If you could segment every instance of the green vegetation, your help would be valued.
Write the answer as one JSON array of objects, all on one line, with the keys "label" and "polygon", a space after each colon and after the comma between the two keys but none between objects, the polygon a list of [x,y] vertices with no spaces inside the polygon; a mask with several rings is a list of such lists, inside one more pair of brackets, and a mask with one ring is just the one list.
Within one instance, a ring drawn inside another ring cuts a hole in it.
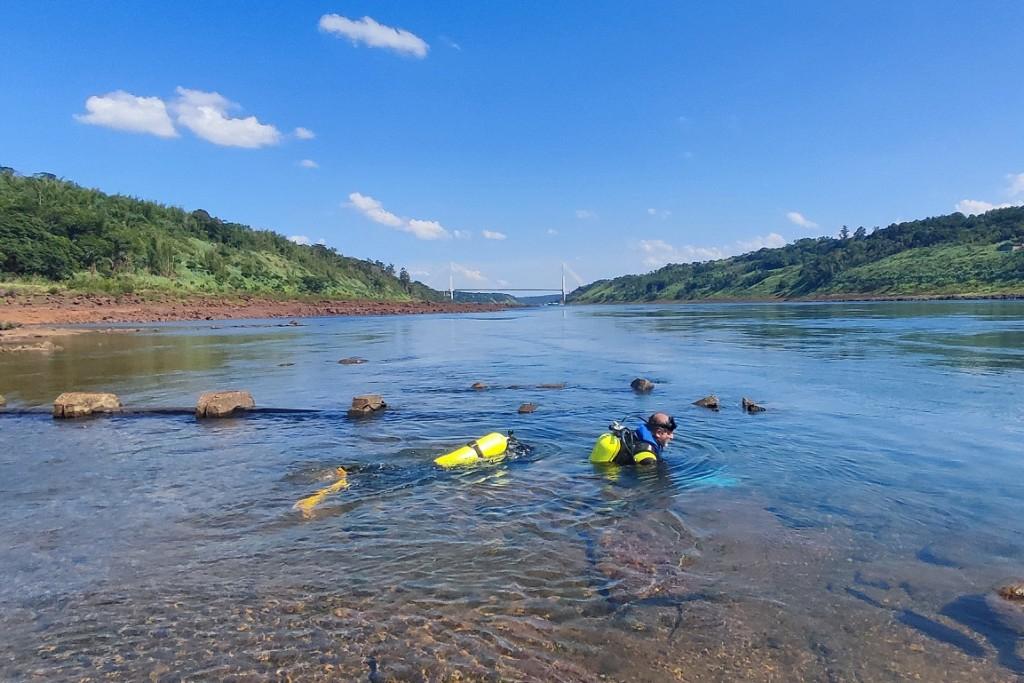
[{"label": "green vegetation", "polygon": [[598,281],[573,292],[567,300],[577,303],[626,302],[663,300],[766,299],[968,295],[1024,294],[1024,249],[1018,248],[1024,241],[1024,207],[1011,207],[973,216],[956,214],[891,225],[870,233],[862,227],[851,233],[845,226],[839,238],[822,237],[802,239],[780,248],[765,249],[726,259],[699,263],[672,264],[644,275],[633,275]]},{"label": "green vegetation", "polygon": [[441,300],[443,294],[411,280],[404,268],[397,275],[393,265],[346,257],[323,245],[299,245],[274,232],[223,221],[200,209],[192,212],[123,196],[111,196],[43,173],[27,178],[6,167],[0,167],[0,277],[6,289],[35,291],[44,286],[112,294],[157,291],[221,294],[251,293],[292,297],[308,296],[387,300]]}]

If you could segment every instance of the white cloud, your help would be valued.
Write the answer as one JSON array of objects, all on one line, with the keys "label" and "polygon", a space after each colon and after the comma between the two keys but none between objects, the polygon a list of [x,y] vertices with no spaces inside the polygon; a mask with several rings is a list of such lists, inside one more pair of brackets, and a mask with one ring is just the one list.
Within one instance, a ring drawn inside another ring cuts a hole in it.
[{"label": "white cloud", "polygon": [[453,237],[457,239],[470,239],[472,235],[472,231],[468,231],[455,229],[452,232]]},{"label": "white cloud", "polygon": [[771,248],[780,247],[786,244],[785,238],[775,232],[764,236],[757,236],[748,240],[739,240],[729,245],[707,247],[688,245],[676,247],[660,239],[640,240],[639,247],[644,256],[643,263],[648,266],[658,267],[671,263],[686,263],[700,261],[717,260],[767,247]]},{"label": "white cloud", "polygon": [[593,211],[588,209],[577,209],[575,212],[576,217],[581,220],[587,220],[596,218],[597,214]]},{"label": "white cloud", "polygon": [[414,277],[430,277],[430,272],[425,270],[408,270],[409,274]]},{"label": "white cloud", "polygon": [[795,211],[791,211],[786,214],[787,219],[792,223],[801,227],[813,229],[819,227],[818,224],[808,219],[800,213]]},{"label": "white cloud", "polygon": [[505,240],[508,236],[505,234],[500,232],[487,230],[482,230],[481,234],[485,239],[494,240]]},{"label": "white cloud", "polygon": [[398,216],[383,209],[382,204],[378,201],[371,197],[356,192],[349,195],[349,199],[353,207],[375,222],[393,227],[399,227],[404,223]]},{"label": "white cloud", "polygon": [[352,20],[337,14],[324,14],[319,21],[319,27],[321,31],[349,38],[355,44],[362,43],[369,46],[395,50],[400,53],[406,53],[422,59],[426,57],[429,47],[425,41],[409,31],[393,28],[379,23],[367,16],[357,21]]},{"label": "white cloud", "polygon": [[461,51],[462,49],[460,45],[450,38],[446,36],[440,36],[440,40],[449,47],[457,51]]},{"label": "white cloud", "polygon": [[488,279],[479,270],[475,270],[457,263],[451,263],[451,269],[456,275],[460,275],[468,279],[478,282],[482,282]]},{"label": "white cloud", "polygon": [[309,159],[304,159],[299,162],[300,166],[304,168],[313,169],[319,168],[318,163],[313,160]]},{"label": "white cloud", "polygon": [[101,96],[91,96],[85,101],[86,114],[75,114],[74,118],[83,123],[138,133],[146,133],[167,138],[178,137],[164,101],[157,97],[139,97],[121,90],[117,90]]},{"label": "white cloud", "polygon": [[326,246],[326,239],[324,238],[319,238],[315,243],[322,246]]},{"label": "white cloud", "polygon": [[410,219],[403,229],[415,235],[418,239],[425,240],[432,240],[449,238],[451,234],[437,221]]},{"label": "white cloud", "polygon": [[1021,202],[996,204],[980,200],[965,199],[958,202],[955,206],[955,210],[966,215],[982,214],[995,209],[1007,208],[1021,205]]},{"label": "white cloud", "polygon": [[302,235],[294,235],[288,237],[288,240],[294,243],[301,245],[309,245],[311,242],[309,237]]},{"label": "white cloud", "polygon": [[356,192],[349,194],[350,206],[375,222],[412,234],[422,240],[449,239],[452,235],[439,222],[426,220],[412,219],[404,219],[384,209],[381,202],[371,197]]},{"label": "white cloud", "polygon": [[552,236],[557,235],[559,234],[558,230],[549,228],[546,232],[547,234]]},{"label": "white cloud", "polygon": [[179,98],[172,105],[172,110],[177,114],[177,122],[190,130],[201,138],[217,145],[250,148],[256,148],[278,144],[282,137],[280,131],[272,125],[260,123],[254,115],[244,118],[231,118],[226,113],[239,106],[215,92],[207,92],[178,87]]},{"label": "white cloud", "polygon": [[293,135],[298,139],[303,140],[307,140],[314,139],[316,136],[314,132],[306,128],[302,127],[296,127],[293,132]]},{"label": "white cloud", "polygon": [[671,216],[671,211],[662,209],[652,208],[647,208],[647,214],[658,218],[665,219]]},{"label": "white cloud", "polygon": [[507,286],[511,283],[508,281],[503,279],[499,279],[496,281],[498,286]]},{"label": "white cloud", "polygon": [[1020,194],[1024,194],[1024,173],[1017,174],[1008,174],[1007,177],[1009,184],[1007,191],[1010,196],[1016,196]]}]

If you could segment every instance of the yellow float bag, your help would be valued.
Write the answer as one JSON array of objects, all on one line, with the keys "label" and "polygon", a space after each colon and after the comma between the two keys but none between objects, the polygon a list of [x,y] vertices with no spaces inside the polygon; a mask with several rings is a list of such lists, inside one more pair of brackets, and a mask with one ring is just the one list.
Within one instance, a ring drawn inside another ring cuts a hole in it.
[{"label": "yellow float bag", "polygon": [[434,460],[434,463],[442,467],[456,467],[476,464],[484,460],[489,460],[505,454],[508,444],[508,437],[497,432],[492,432]]}]

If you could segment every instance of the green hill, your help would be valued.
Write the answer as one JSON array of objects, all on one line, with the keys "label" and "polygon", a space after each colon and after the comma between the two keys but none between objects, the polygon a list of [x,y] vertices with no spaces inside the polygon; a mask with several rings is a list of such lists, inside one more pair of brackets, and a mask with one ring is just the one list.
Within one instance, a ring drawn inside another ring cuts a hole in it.
[{"label": "green hill", "polygon": [[276,233],[220,220],[203,210],[187,211],[129,197],[105,194],[46,174],[25,177],[6,167],[0,167],[0,281],[47,283],[72,289],[118,293],[137,291],[171,291],[216,294],[244,293],[386,300],[441,300],[444,294],[411,280],[403,268],[397,275],[393,265],[347,257],[323,245],[299,245]]},{"label": "green hill", "polygon": [[870,233],[862,227],[839,238],[824,237],[803,239],[779,248],[765,249],[721,260],[669,265],[644,275],[632,275],[598,281],[574,291],[567,299],[575,303],[632,302],[663,300],[694,300],[779,299],[864,297],[1024,294],[1024,206],[990,211],[976,216],[965,216],[960,213],[891,225]]}]

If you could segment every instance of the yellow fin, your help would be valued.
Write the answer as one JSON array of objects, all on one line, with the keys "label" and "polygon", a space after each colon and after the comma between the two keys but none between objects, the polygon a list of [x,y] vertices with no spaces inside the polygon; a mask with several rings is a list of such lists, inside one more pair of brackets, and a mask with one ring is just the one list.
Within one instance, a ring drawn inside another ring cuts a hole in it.
[{"label": "yellow fin", "polygon": [[347,472],[340,467],[335,470],[335,473],[338,478],[334,483],[329,486],[323,488],[311,495],[298,501],[293,505],[293,509],[300,512],[305,517],[310,517],[314,508],[329,495],[338,491],[350,487],[347,478]]}]

